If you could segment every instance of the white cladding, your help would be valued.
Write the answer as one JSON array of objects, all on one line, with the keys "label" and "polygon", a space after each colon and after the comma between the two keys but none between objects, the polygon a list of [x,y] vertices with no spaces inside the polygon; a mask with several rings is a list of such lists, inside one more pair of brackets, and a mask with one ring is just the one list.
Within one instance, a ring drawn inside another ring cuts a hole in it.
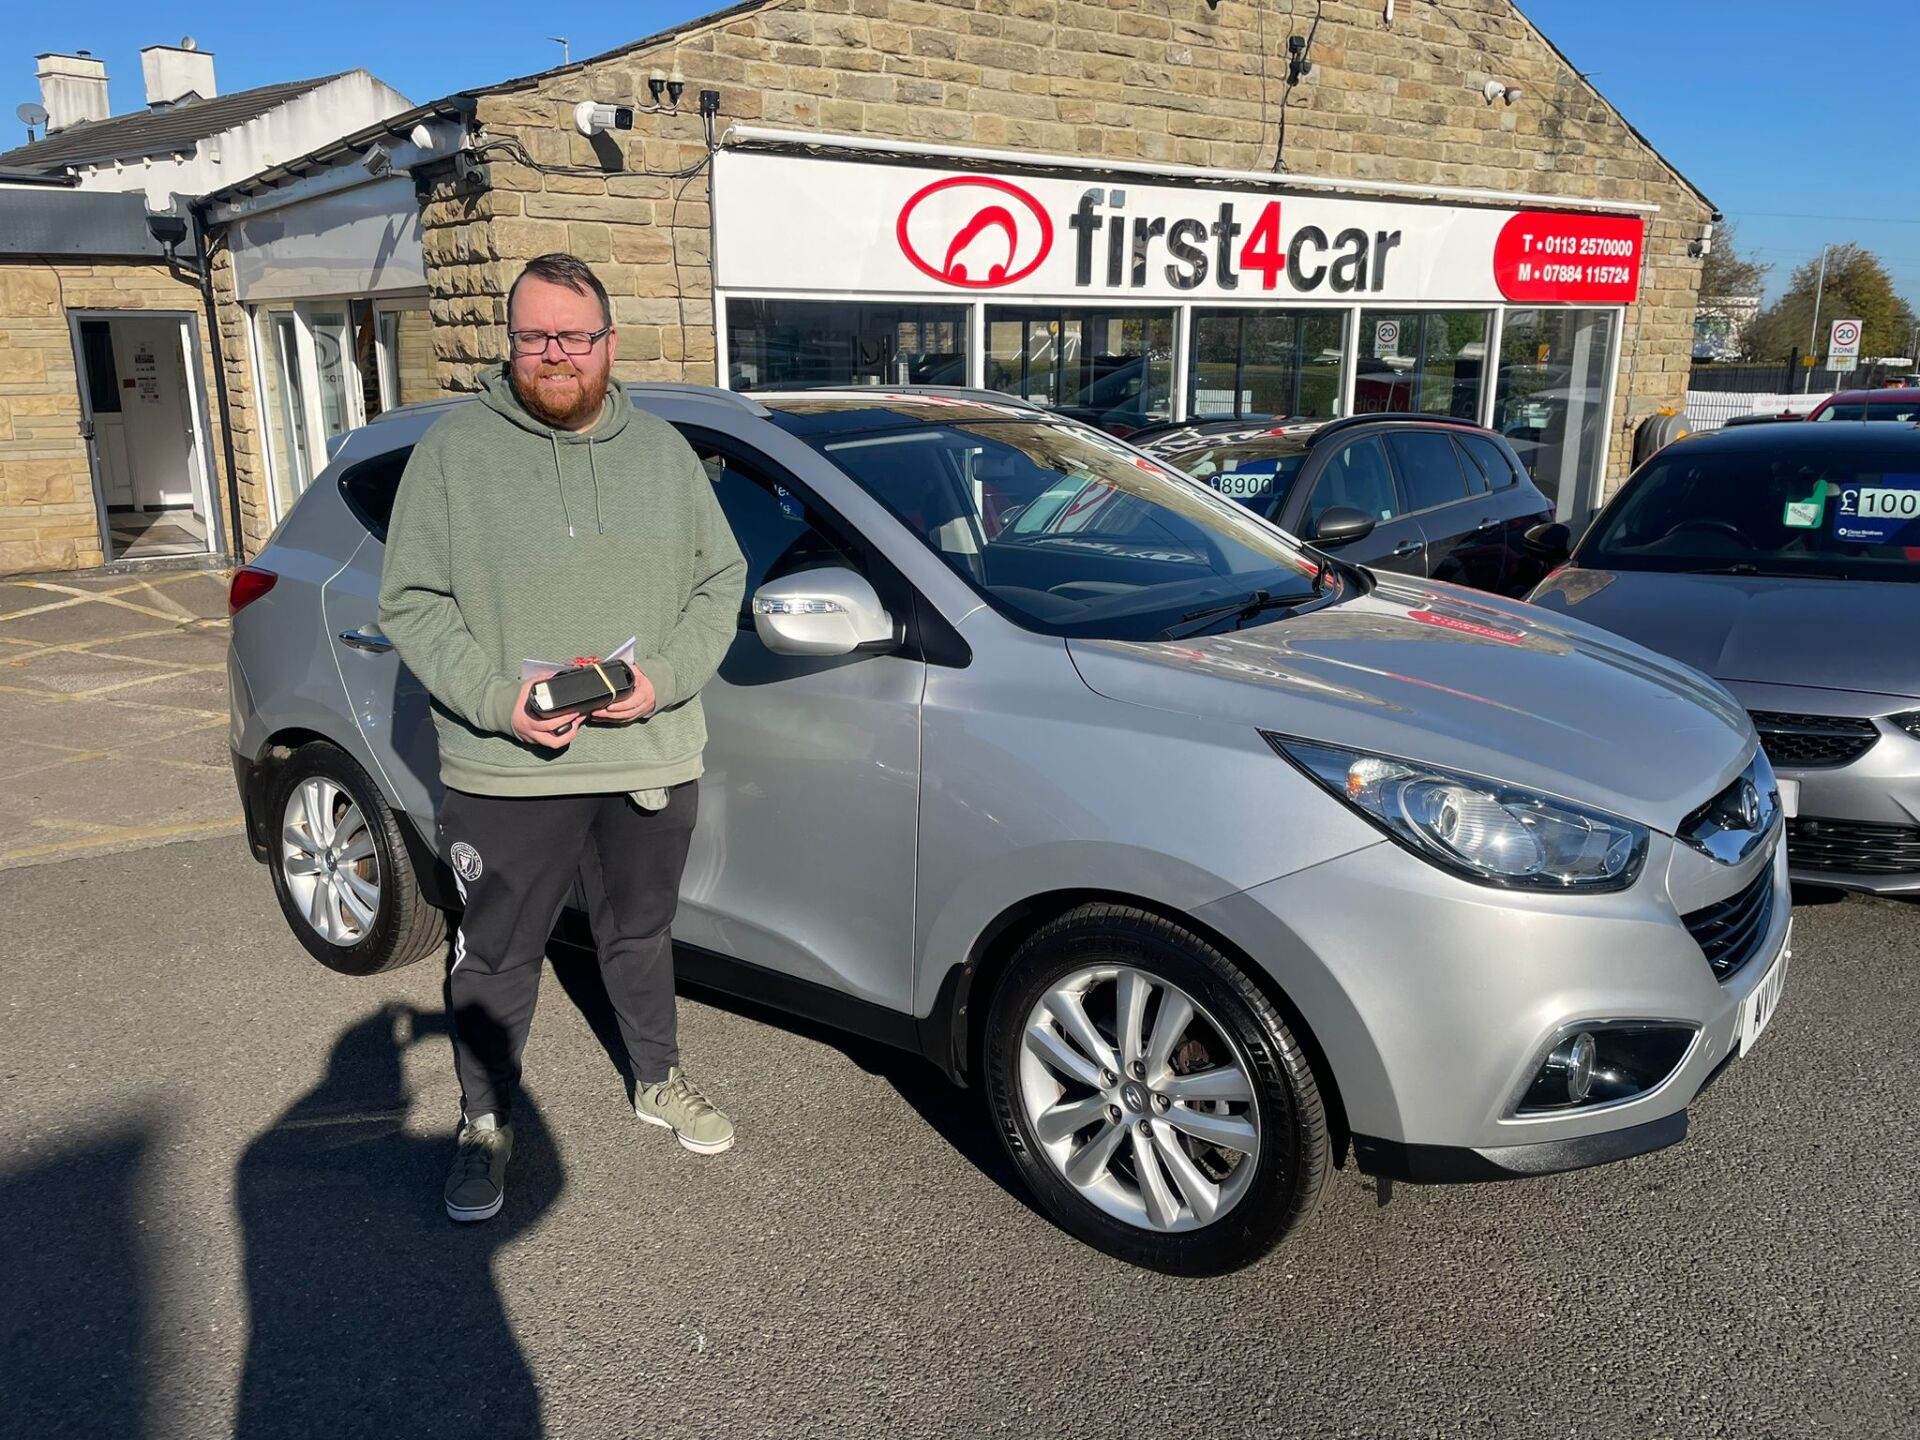
[{"label": "white cladding", "polygon": [[370,295],[426,289],[419,207],[410,177],[396,176],[277,208],[230,226],[238,298],[246,303],[340,295]]}]

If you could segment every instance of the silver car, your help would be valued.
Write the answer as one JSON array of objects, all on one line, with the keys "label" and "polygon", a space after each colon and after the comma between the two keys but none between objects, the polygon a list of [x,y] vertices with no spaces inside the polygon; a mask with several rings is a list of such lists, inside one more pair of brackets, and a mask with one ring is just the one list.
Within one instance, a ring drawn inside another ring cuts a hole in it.
[{"label": "silver car", "polygon": [[[738,640],[705,695],[712,741],[675,935],[682,977],[906,1047],[984,1094],[995,1125],[1040,1205],[1072,1233],[1126,1260],[1178,1273],[1213,1273],[1250,1262],[1309,1214],[1331,1166],[1417,1181],[1480,1180],[1572,1170],[1677,1142],[1696,1094],[1761,1036],[1784,987],[1790,918],[1777,789],[1744,711],[1712,681],[1636,646],[1519,604],[1436,583],[1377,576],[1306,548],[1267,521],[1113,438],[999,396],[868,391],[759,394],[635,386],[635,402],[677,426],[703,459],[751,567]],[[333,969],[368,973],[443,952],[452,887],[432,841],[438,792],[429,700],[374,626],[384,526],[405,458],[438,411],[401,411],[351,435],[255,562],[234,576],[231,746],[252,842],[302,943]]]},{"label": "silver car", "polygon": [[1567,564],[1536,589],[1532,601],[1660,650],[1714,677],[1749,709],[1787,798],[1789,857],[1793,879],[1884,895],[1920,895],[1920,596],[1920,426],[1837,422],[1743,427],[1679,441],[1646,463],[1598,516]]}]

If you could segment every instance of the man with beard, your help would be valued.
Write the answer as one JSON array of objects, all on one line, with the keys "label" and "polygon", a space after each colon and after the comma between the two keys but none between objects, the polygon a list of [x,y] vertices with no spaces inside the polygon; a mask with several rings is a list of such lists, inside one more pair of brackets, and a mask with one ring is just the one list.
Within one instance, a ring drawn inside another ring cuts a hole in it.
[{"label": "man with beard", "polygon": [[[531,261],[508,292],[509,361],[484,381],[480,402],[461,406],[436,423],[411,454],[390,518],[381,591],[380,625],[432,698],[445,796],[438,835],[464,904],[446,987],[463,1119],[444,1200],[451,1219],[481,1221],[499,1212],[512,1142],[510,1115],[550,928],[576,878],[587,901],[601,969],[635,1073],[635,1113],[698,1154],[716,1154],[733,1144],[733,1126],[679,1068],[669,930],[694,823],[706,732],[698,694],[733,641],[746,567],[698,457],[668,424],[633,407],[621,382],[609,378],[618,340],[605,287],[579,258],[555,253]],[[524,658],[603,655],[633,637],[635,689],[590,715],[541,718],[530,711]]]}]

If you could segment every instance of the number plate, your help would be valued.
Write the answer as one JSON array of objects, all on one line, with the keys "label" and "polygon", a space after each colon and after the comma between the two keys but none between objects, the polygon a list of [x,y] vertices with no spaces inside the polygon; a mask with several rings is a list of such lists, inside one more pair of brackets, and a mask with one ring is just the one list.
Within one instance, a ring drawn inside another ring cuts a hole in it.
[{"label": "number plate", "polygon": [[1783,993],[1791,957],[1791,932],[1789,928],[1788,941],[1766,974],[1741,1004],[1739,1022],[1740,1045],[1742,1056],[1749,1054],[1775,1013]]}]

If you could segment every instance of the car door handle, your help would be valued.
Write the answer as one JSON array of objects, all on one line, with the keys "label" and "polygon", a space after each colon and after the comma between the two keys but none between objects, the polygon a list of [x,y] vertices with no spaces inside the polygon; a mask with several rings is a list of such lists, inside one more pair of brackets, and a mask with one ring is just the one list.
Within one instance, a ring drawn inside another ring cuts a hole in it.
[{"label": "car door handle", "polygon": [[1484,519],[1471,533],[1477,535],[1486,534],[1501,528],[1502,522],[1495,518]]},{"label": "car door handle", "polygon": [[379,634],[370,634],[360,630],[347,630],[339,634],[340,641],[350,647],[373,653],[384,653],[392,651],[394,647],[391,640]]},{"label": "car door handle", "polygon": [[1403,558],[1417,553],[1424,548],[1423,542],[1412,540],[1404,540],[1394,547],[1390,554],[1394,558]]}]

